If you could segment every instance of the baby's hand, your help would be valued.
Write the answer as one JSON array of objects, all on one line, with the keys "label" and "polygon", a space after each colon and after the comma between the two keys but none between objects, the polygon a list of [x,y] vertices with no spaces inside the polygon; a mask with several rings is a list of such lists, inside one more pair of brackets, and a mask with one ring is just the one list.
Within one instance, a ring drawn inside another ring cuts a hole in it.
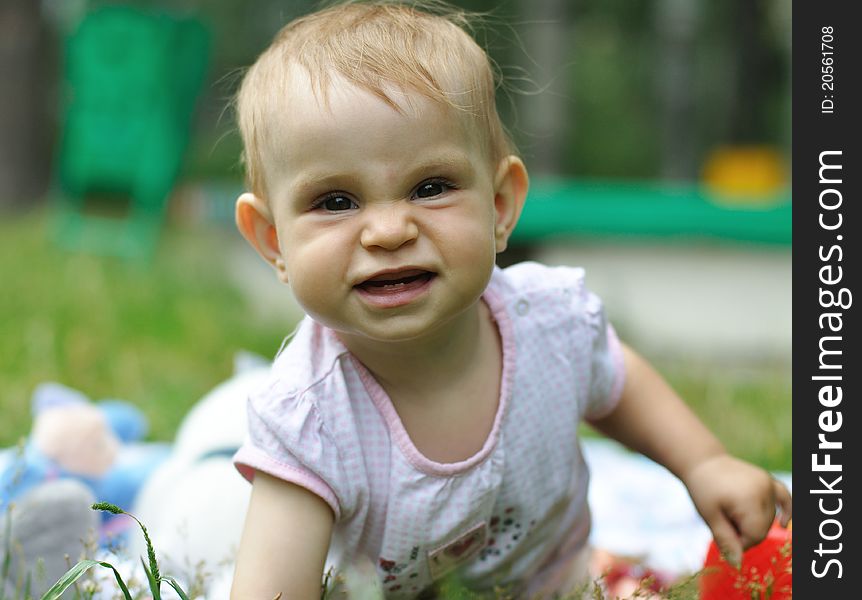
[{"label": "baby's hand", "polygon": [[792,515],[792,498],[786,487],[760,468],[725,454],[721,454],[702,461],[685,474],[683,480],[698,511],[712,531],[716,543],[727,561],[739,567],[743,551],[764,539],[775,517],[777,505],[780,509],[781,525],[786,527]]}]

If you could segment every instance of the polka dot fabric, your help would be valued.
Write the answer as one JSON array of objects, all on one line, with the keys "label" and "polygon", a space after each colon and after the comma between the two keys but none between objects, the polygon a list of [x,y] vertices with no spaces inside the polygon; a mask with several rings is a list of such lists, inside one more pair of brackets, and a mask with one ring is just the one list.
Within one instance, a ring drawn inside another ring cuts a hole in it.
[{"label": "polka dot fabric", "polygon": [[576,433],[581,419],[600,417],[613,409],[621,393],[624,376],[620,344],[605,318],[600,300],[585,289],[583,269],[523,263],[504,270],[495,269],[483,298],[497,323],[503,345],[503,377],[496,419],[482,450],[463,462],[443,464],[426,459],[413,445],[386,393],[362,364],[345,349],[333,332],[306,318],[274,362],[270,382],[249,398],[249,437],[233,459],[240,473],[250,480],[257,469],[302,486],[323,498],[334,510],[336,523],[327,563],[339,568],[360,555],[372,559],[387,598],[411,598],[455,568],[466,582],[481,591],[501,584],[519,586],[526,593],[556,576],[583,549],[589,533],[588,474]]}]

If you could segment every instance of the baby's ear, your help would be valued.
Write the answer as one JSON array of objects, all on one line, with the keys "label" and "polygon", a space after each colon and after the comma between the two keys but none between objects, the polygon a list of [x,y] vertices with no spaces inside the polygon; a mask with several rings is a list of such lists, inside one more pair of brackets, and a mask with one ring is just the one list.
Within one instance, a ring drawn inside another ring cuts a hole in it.
[{"label": "baby's ear", "polygon": [[252,193],[243,193],[236,201],[235,217],[237,226],[243,236],[261,256],[265,260],[276,269],[279,279],[287,283],[286,265],[280,249],[277,233],[270,210],[264,201]]},{"label": "baby's ear", "polygon": [[508,240],[518,221],[526,198],[529,185],[529,181],[525,165],[517,156],[511,155],[502,159],[499,163],[494,183],[495,195],[496,224],[495,229],[496,249],[498,253],[506,249]]}]

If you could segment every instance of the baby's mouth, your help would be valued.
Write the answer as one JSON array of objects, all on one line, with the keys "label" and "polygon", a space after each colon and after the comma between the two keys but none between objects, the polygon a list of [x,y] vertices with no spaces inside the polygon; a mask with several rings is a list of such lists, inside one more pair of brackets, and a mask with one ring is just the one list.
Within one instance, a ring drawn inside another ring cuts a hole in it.
[{"label": "baby's mouth", "polygon": [[380,294],[395,293],[423,286],[437,275],[433,272],[416,269],[412,269],[403,271],[381,274],[364,281],[356,286],[366,292],[374,294]]}]

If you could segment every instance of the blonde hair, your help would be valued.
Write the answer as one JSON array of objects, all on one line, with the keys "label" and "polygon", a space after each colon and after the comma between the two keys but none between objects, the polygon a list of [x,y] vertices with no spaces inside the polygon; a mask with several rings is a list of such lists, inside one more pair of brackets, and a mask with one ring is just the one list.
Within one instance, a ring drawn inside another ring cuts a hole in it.
[{"label": "blonde hair", "polygon": [[288,71],[293,64],[303,67],[309,76],[314,90],[325,98],[333,73],[372,93],[397,110],[403,110],[392,96],[392,89],[410,90],[461,113],[479,134],[490,159],[495,162],[512,153],[514,148],[499,118],[495,101],[497,74],[488,56],[466,31],[469,19],[466,13],[437,1],[427,2],[422,8],[397,2],[376,0],[369,2],[345,2],[299,18],[286,25],[246,73],[236,98],[237,119],[243,142],[247,184],[257,196],[266,197],[262,165],[263,148],[270,144],[271,120],[275,110],[288,96]]}]

